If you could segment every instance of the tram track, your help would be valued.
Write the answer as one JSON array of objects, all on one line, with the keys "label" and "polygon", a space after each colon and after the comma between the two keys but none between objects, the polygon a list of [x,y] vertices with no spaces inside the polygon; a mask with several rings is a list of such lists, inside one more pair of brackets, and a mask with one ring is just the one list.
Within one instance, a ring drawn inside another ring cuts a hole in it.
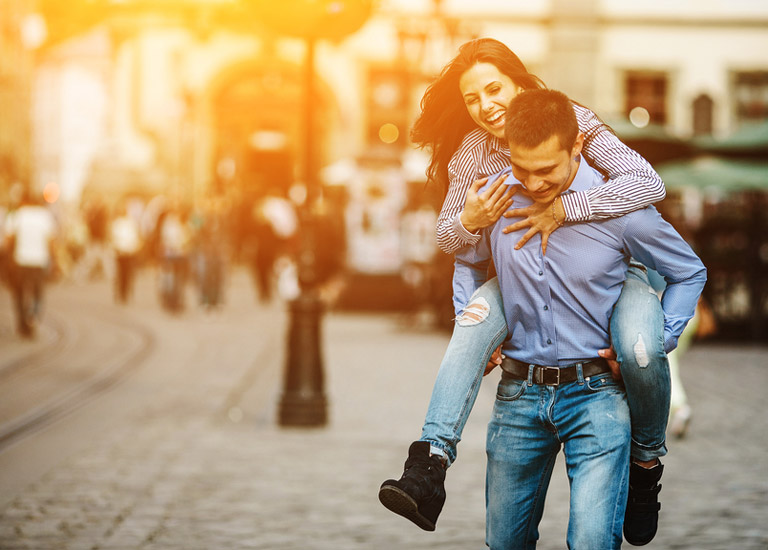
[{"label": "tram track", "polygon": [[[106,392],[144,362],[155,348],[155,339],[148,327],[127,315],[121,310],[91,303],[86,305],[79,318],[66,320],[54,313],[47,315],[46,327],[54,334],[51,342],[0,367],[0,394],[4,401],[15,401],[0,419],[0,453],[49,425],[61,419]],[[98,345],[94,345],[94,338],[99,339]]]}]

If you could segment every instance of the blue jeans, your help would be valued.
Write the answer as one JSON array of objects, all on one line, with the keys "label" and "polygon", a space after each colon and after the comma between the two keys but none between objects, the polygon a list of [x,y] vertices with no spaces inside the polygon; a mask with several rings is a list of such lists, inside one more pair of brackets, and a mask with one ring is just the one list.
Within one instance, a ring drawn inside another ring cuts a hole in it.
[{"label": "blue jeans", "polygon": [[[636,460],[646,461],[666,454],[665,434],[669,410],[670,388],[668,363],[663,348],[663,314],[659,300],[649,285],[644,266],[632,263],[627,271],[627,278],[611,319],[612,341],[620,362],[632,418],[632,455]],[[473,296],[470,303],[480,307],[487,314],[479,321],[460,316],[455,323],[454,331],[438,372],[422,432],[421,439],[444,452],[449,466],[457,457],[457,447],[470,412],[476,400],[485,367],[492,353],[506,338],[507,330],[498,283],[495,277],[484,284]]]},{"label": "blue jeans", "polygon": [[543,511],[545,498],[557,454],[563,447],[570,484],[570,510],[567,537],[568,549],[605,549],[620,548],[627,495],[629,469],[630,427],[629,409],[623,387],[607,373],[584,379],[579,365],[577,381],[557,386],[533,385],[531,368],[528,381],[518,380],[503,371],[487,435],[486,522],[486,544],[493,550],[534,549],[539,536],[538,527]]}]

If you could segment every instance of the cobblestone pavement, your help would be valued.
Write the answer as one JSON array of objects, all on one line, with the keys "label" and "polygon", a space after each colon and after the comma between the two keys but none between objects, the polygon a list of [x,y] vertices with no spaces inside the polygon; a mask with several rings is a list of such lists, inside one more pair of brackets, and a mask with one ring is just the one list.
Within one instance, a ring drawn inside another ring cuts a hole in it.
[{"label": "cobblestone pavement", "polygon": [[[417,325],[405,325],[399,316],[328,313],[323,320],[323,345],[330,424],[321,429],[279,429],[275,421],[283,364],[287,317],[282,304],[258,305],[247,280],[234,278],[226,307],[211,315],[191,308],[179,317],[167,316],[155,305],[151,279],[144,280],[144,293],[124,312],[151,327],[158,342],[151,356],[121,384],[40,433],[0,453],[0,549],[145,549],[149,550],[290,549],[305,550],[484,549],[484,437],[497,375],[487,378],[447,481],[448,500],[435,533],[426,533],[382,508],[376,497],[380,482],[399,474],[408,444],[418,437],[434,375],[449,336]],[[683,377],[694,412],[689,438],[670,442],[663,483],[661,528],[649,549],[768,549],[768,428],[765,393],[768,384],[768,348],[697,344],[683,358]],[[553,475],[539,549],[564,548],[568,487],[562,463]],[[106,285],[86,289],[63,284],[51,289],[48,307],[66,315],[66,308],[108,304],[110,295]],[[1,346],[20,354],[6,325],[0,328]]]}]

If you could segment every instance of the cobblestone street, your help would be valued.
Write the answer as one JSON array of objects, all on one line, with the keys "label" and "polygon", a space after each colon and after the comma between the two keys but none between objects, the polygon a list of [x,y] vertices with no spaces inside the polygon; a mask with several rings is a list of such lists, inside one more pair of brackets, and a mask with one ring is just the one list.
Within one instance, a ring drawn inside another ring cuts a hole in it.
[{"label": "cobblestone street", "polygon": [[[486,379],[447,482],[448,499],[435,533],[427,533],[384,509],[377,500],[378,485],[386,478],[399,476],[409,443],[418,437],[434,377],[449,335],[419,326],[404,326],[402,316],[330,312],[323,319],[323,340],[329,425],[319,429],[280,429],[275,420],[281,389],[287,315],[283,304],[258,305],[246,276],[235,272],[224,309],[210,313],[189,306],[181,316],[168,316],[156,305],[152,277],[143,277],[136,302],[120,310],[125,319],[148,328],[155,344],[130,373],[103,393],[64,417],[0,452],[0,549],[293,550],[484,549],[484,438],[495,390],[496,372]],[[665,460],[660,531],[648,549],[757,550],[768,548],[768,427],[765,391],[768,386],[768,348],[697,344],[682,358],[682,374],[694,415],[687,439],[669,441],[670,454]],[[49,289],[46,318],[71,319],[77,313],[114,307],[106,283],[84,288],[62,283]],[[564,548],[569,488],[562,463],[556,468],[541,529],[543,550]],[[46,343],[45,329],[34,344],[16,340],[6,291],[0,299],[0,367]]]}]

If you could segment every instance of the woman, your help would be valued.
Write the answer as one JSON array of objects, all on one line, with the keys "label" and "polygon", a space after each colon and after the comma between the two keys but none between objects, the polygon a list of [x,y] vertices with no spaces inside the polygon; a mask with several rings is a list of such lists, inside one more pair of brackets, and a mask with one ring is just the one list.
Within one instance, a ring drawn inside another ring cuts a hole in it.
[{"label": "woman", "polygon": [[[549,235],[565,222],[583,222],[622,215],[664,198],[664,185],[649,163],[622,143],[590,110],[574,103],[580,129],[585,135],[583,157],[610,178],[603,186],[558,197],[552,203],[505,212],[512,202],[502,186],[503,178],[482,194],[477,193],[488,177],[509,165],[509,150],[504,138],[504,116],[507,103],[521,90],[545,86],[538,77],[528,73],[521,61],[503,43],[487,38],[468,41],[427,90],[421,102],[422,111],[412,131],[413,142],[432,151],[428,178],[448,188],[437,226],[438,244],[447,254],[479,240],[479,230],[496,222],[501,215],[527,218],[509,226],[509,231],[529,227],[518,248],[539,232],[544,253]],[[412,444],[401,480],[386,480],[378,493],[383,504],[427,530],[433,530],[445,498],[443,483],[446,468],[454,461],[461,433],[477,395],[486,365],[490,369],[502,361],[497,349],[505,338],[507,329],[496,279],[489,280],[467,304],[455,304],[458,312],[454,332],[438,373],[420,441]],[[662,467],[657,458],[665,454],[664,440],[669,404],[669,375],[663,345],[663,316],[659,302],[649,289],[644,267],[632,265],[611,319],[613,349],[600,351],[625,382],[632,418],[632,489],[625,524],[626,540],[640,542],[655,533],[657,481]],[[634,507],[633,501],[648,504]]]}]

